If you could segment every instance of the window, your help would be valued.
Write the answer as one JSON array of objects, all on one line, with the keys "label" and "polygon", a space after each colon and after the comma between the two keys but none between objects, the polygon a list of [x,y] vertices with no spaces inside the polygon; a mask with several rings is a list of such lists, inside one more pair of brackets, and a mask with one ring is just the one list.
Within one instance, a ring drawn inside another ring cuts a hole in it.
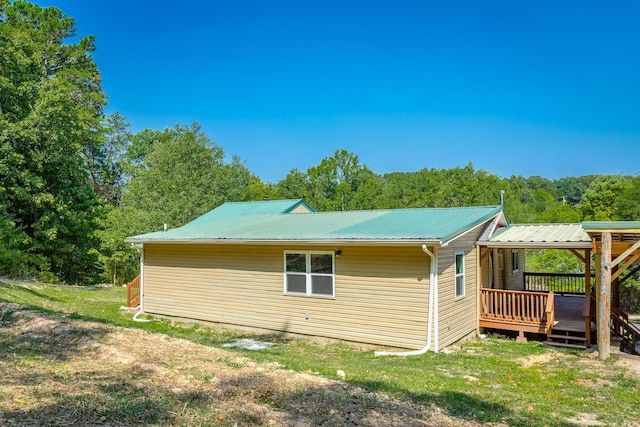
[{"label": "window", "polygon": [[313,252],[303,251],[301,252],[285,251],[285,294],[327,297],[334,297],[334,252]]},{"label": "window", "polygon": [[464,257],[464,252],[460,251],[455,251],[455,299],[461,298],[465,296],[465,290]]},{"label": "window", "polygon": [[519,272],[519,252],[517,251],[513,251],[511,252],[512,264],[512,269],[514,273]]}]

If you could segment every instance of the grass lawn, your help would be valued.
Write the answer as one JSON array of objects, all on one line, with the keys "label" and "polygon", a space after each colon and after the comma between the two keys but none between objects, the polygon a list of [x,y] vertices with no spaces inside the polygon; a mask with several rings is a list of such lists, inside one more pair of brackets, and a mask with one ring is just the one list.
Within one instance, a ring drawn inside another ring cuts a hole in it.
[{"label": "grass lawn", "polygon": [[[385,425],[385,413],[380,409],[378,424],[363,416],[365,409],[368,418],[386,401],[379,396],[387,396],[429,425],[511,425],[515,426],[640,425],[640,371],[631,368],[640,361],[627,358],[600,362],[593,352],[552,350],[534,341],[524,344],[497,337],[466,342],[449,354],[439,353],[407,358],[375,357],[372,349],[344,344],[330,344],[298,339],[289,340],[161,320],[145,323],[132,322],[132,314],[119,310],[125,299],[126,289],[59,286],[2,280],[0,284],[0,303],[17,303],[22,307],[73,321],[103,324],[110,334],[151,332],[158,340],[165,336],[187,340],[202,349],[201,354],[225,351],[208,357],[212,360],[240,373],[249,366],[277,366],[280,373],[293,372],[324,380],[315,385],[313,394],[300,385],[294,394],[279,389],[275,382],[266,389],[264,384],[253,384],[254,389],[263,391],[246,396],[240,387],[215,404],[206,398],[210,390],[185,401],[194,407],[187,418],[187,405],[164,388],[148,386],[144,395],[116,387],[108,390],[109,402],[121,402],[120,419],[113,413],[104,423],[117,421],[121,424],[233,425],[231,415],[212,415],[212,411],[222,411],[226,401],[238,401],[239,396],[268,410],[306,420],[308,425]],[[19,351],[15,349],[38,349],[46,353],[41,336],[26,340],[24,333],[5,336],[0,344],[0,368],[5,372],[22,367],[40,371],[45,363],[48,370],[64,379],[69,369],[69,357],[44,357],[36,351]],[[162,365],[167,371],[166,376],[188,368],[192,379],[207,388],[214,376],[203,371],[207,365],[193,365],[190,361],[171,357],[172,349]],[[223,349],[222,345],[236,338],[253,338],[275,342],[275,347],[257,352],[237,349]],[[51,409],[66,402],[64,395],[42,385],[43,399],[52,402]],[[0,380],[0,399],[15,399],[14,384],[3,376]],[[266,423],[261,417],[237,416],[240,426]],[[138,357],[160,358],[161,348],[139,349]],[[0,414],[0,426],[5,418],[19,416],[20,409],[14,405]],[[0,330],[10,327],[10,312],[0,319]],[[83,378],[88,385],[93,377],[82,377],[84,369],[76,368],[75,379]],[[443,418],[431,419],[434,407],[443,414]],[[107,376],[122,376],[115,368]],[[337,375],[338,369],[345,372],[344,381]],[[101,417],[91,421],[99,425]],[[351,413],[345,409],[351,403]]]}]

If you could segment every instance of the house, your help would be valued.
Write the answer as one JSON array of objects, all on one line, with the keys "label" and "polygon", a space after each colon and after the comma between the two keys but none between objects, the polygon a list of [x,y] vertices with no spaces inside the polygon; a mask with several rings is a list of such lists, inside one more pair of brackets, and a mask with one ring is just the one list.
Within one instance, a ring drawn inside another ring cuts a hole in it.
[{"label": "house", "polygon": [[183,227],[128,238],[127,242],[142,246],[141,275],[141,308],[145,313],[267,331],[284,332],[411,349],[429,348],[436,351],[478,331],[478,241],[491,235],[507,223],[500,206],[479,207],[404,209],[334,212],[316,212],[302,200],[225,203]]},{"label": "house", "polygon": [[[628,316],[617,307],[618,286],[640,270],[640,222],[509,225],[500,206],[318,212],[302,200],[269,201],[226,203],[182,227],[126,238],[141,251],[140,311],[155,315],[209,322],[232,327],[315,336],[425,351],[437,351],[484,329],[518,332],[520,340],[526,339],[525,334],[546,334],[549,344],[585,348],[597,337],[601,357],[608,357],[609,333],[619,336],[624,350],[636,354],[640,344],[640,331],[628,321]],[[532,273],[525,270],[525,250],[536,248],[569,250],[585,264],[583,274]],[[593,255],[596,277],[591,274]]]}]

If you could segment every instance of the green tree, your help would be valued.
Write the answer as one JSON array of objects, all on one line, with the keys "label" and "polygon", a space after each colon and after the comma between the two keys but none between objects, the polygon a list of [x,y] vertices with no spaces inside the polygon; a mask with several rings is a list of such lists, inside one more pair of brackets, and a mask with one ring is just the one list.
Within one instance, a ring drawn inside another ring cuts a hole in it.
[{"label": "green tree", "polygon": [[555,203],[553,206],[549,207],[535,217],[535,223],[576,223],[581,221],[580,213],[577,210],[567,204]]},{"label": "green tree", "polygon": [[379,178],[365,165],[360,164],[358,156],[343,149],[335,151],[333,155],[322,159],[318,165],[309,167],[305,173],[293,168],[286,177],[277,184],[278,191],[281,196],[287,198],[303,198],[315,208],[320,211],[367,209],[378,207],[377,201],[381,191]]},{"label": "green tree", "polygon": [[629,179],[629,186],[625,189],[622,192],[616,203],[616,209],[620,220],[636,221],[640,220],[640,175]]},{"label": "green tree", "polygon": [[564,198],[564,202],[574,206],[578,205],[582,198],[582,196],[596,177],[596,175],[586,175],[588,176],[574,177],[569,177],[561,178],[555,181],[555,184],[558,190],[558,196],[560,199]]},{"label": "green tree", "polygon": [[130,125],[125,120],[119,113],[117,112],[105,117],[102,126],[102,142],[85,148],[85,154],[87,165],[94,190],[101,198],[105,204],[113,206],[118,205],[123,188],[125,178],[127,146],[130,147],[131,135],[128,129]]},{"label": "green tree", "polygon": [[77,282],[90,279],[95,259],[88,252],[96,242],[94,234],[96,218],[100,210],[100,203],[90,181],[84,154],[101,144],[100,125],[104,100],[99,72],[91,54],[94,49],[93,37],[83,37],[72,43],[64,43],[76,36],[75,22],[55,7],[42,8],[24,1],[9,2],[0,0],[0,192],[3,202],[3,229],[13,227],[13,231],[2,239],[3,253],[13,254],[10,261],[0,258],[0,270],[14,274],[31,274],[38,271],[44,279]]},{"label": "green tree", "polygon": [[584,194],[580,205],[580,209],[584,220],[594,220],[598,221],[617,220],[622,219],[620,214],[618,205],[623,194],[630,190],[631,185],[628,178],[621,175],[605,175],[597,178],[592,182]]},{"label": "green tree", "polygon": [[103,223],[103,230],[100,234],[102,244],[99,251],[106,278],[116,283],[132,278],[138,272],[138,254],[123,243],[126,236],[161,230],[165,222],[170,227],[179,227],[227,201],[246,200],[250,184],[255,183],[255,178],[237,157],[226,163],[224,151],[203,133],[196,123],[190,126],[177,126],[160,132],[147,130],[142,132],[142,139],[134,135],[132,146],[141,141],[145,154],[132,156],[135,164],[131,167],[131,176],[122,195],[119,206],[110,210]]}]

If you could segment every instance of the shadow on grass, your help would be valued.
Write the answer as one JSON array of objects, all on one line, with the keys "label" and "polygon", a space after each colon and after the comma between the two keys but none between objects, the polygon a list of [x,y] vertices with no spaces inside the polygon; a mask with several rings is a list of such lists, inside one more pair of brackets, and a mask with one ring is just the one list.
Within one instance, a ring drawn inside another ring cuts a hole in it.
[{"label": "shadow on grass", "polygon": [[2,357],[23,358],[37,358],[51,360],[65,360],[71,357],[82,353],[86,347],[107,333],[106,328],[99,326],[85,326],[57,317],[53,317],[38,310],[32,310],[16,304],[0,303],[0,353]]},{"label": "shadow on grass", "polygon": [[[34,297],[53,302],[62,302],[62,300],[36,291],[26,286],[17,286],[0,280],[0,289],[9,289],[7,290],[15,289],[21,292],[26,293]],[[5,302],[9,302],[9,301],[1,297],[0,296],[0,301]]]}]

